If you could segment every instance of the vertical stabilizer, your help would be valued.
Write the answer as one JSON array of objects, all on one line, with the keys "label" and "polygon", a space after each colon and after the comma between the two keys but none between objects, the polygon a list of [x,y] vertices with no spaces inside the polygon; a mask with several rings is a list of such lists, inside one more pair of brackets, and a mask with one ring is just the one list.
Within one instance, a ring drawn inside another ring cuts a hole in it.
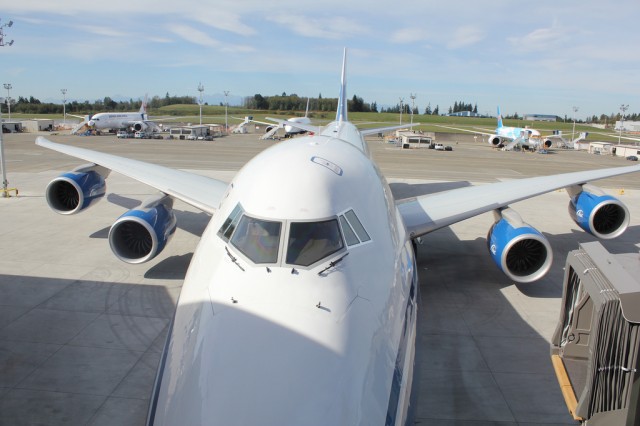
[{"label": "vertical stabilizer", "polygon": [[145,97],[141,105],[139,112],[141,115],[143,120],[146,120],[147,118],[147,106],[148,94],[145,94]]},{"label": "vertical stabilizer", "polygon": [[497,128],[502,128],[503,126],[501,111],[499,105],[497,108]]},{"label": "vertical stabilizer", "polygon": [[340,93],[339,97],[336,117],[336,121],[340,122],[344,122],[348,121],[347,116],[346,86],[346,58],[347,50],[348,49],[344,48],[342,69],[341,84]]},{"label": "vertical stabilizer", "polygon": [[307,101],[306,109],[304,118],[305,117],[308,117],[309,113],[309,107],[310,99],[308,96]]}]

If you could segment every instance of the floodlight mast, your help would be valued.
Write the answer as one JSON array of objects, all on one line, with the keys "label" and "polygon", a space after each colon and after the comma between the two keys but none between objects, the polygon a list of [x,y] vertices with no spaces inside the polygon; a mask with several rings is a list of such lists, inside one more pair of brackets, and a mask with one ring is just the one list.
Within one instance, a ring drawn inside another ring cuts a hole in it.
[{"label": "floodlight mast", "polygon": [[414,93],[410,94],[410,97],[412,101],[411,114],[411,124],[413,124],[413,117],[415,106],[415,102],[414,102],[416,98],[416,94],[412,94]]},{"label": "floodlight mast", "polygon": [[61,89],[61,92],[63,96],[63,125],[66,129],[66,97],[67,89],[63,89],[65,88]]},{"label": "floodlight mast", "polygon": [[11,46],[14,42],[14,40],[5,43],[4,38],[5,34],[4,33],[3,28],[7,27],[8,28],[12,26],[14,21],[10,21],[6,24],[0,25],[0,46],[6,46],[4,45]]},{"label": "floodlight mast", "polygon": [[6,100],[8,111],[8,117],[9,123],[11,120],[11,108],[10,110],[11,102],[10,91],[12,88],[12,84],[8,83],[4,83],[6,84],[3,84],[4,88],[6,89],[8,94]]},{"label": "floodlight mast", "polygon": [[624,116],[626,111],[629,107],[628,103],[627,105],[623,104],[619,107],[622,112],[621,120],[620,124],[619,133],[618,145],[622,144],[621,143],[621,138],[622,130],[624,126]]},{"label": "floodlight mast", "polygon": [[[8,182],[6,176],[6,172],[4,151],[3,138],[2,113],[0,107],[0,166],[2,177],[2,198],[8,197]],[[7,43],[4,42],[4,33],[3,28],[7,27],[11,27],[13,25],[13,21],[9,21],[8,23],[0,26],[0,47],[6,45],[11,46],[14,41],[12,40]],[[10,97],[7,98],[7,103],[9,110],[9,122],[10,120]],[[4,86],[9,92],[11,85],[5,84]],[[2,103],[0,98],[0,104]]]},{"label": "floodlight mast", "polygon": [[573,117],[573,123],[572,136],[571,140],[573,141],[575,140],[574,136],[575,130],[576,117],[576,113],[579,109],[579,107],[574,106],[572,107],[573,109],[574,114]]},{"label": "floodlight mast", "polygon": [[230,92],[231,91],[224,91],[225,101],[225,133],[228,134],[228,96]]},{"label": "floodlight mast", "polygon": [[199,105],[200,121],[200,125],[202,125],[202,114],[203,96],[202,96],[204,89],[204,87],[201,82],[196,89],[200,92],[199,99]]}]

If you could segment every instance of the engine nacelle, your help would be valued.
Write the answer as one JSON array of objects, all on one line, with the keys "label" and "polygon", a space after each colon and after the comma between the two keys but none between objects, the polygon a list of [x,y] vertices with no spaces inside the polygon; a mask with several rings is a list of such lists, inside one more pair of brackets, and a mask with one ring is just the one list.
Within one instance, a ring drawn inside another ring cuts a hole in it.
[{"label": "engine nacelle", "polygon": [[139,121],[141,122],[136,122],[132,125],[132,129],[135,131],[145,131],[150,127],[145,122]]},{"label": "engine nacelle", "polygon": [[143,263],[152,259],[162,251],[176,230],[176,218],[172,209],[173,199],[163,194],[146,200],[141,207],[124,213],[111,227],[108,238],[113,253],[122,261],[133,264]]},{"label": "engine nacelle", "polygon": [[542,143],[542,146],[546,149],[551,148],[553,145],[553,140],[549,139],[544,139]]},{"label": "engine nacelle", "polygon": [[599,188],[589,184],[568,188],[567,191],[571,197],[568,209],[573,220],[585,231],[601,239],[612,239],[622,234],[627,229],[630,219],[630,215],[626,206],[620,201],[614,197],[606,194]]},{"label": "engine nacelle", "polygon": [[488,142],[493,146],[498,147],[502,145],[502,141],[500,137],[497,135],[493,135],[488,137]]},{"label": "engine nacelle", "polygon": [[105,180],[109,173],[109,170],[99,166],[93,165],[86,165],[75,169],[71,172],[65,173],[54,179],[49,183],[45,191],[46,200],[51,209],[60,214],[75,214],[88,207],[103,197],[106,192],[106,185]]},{"label": "engine nacelle", "polygon": [[527,283],[535,281],[543,277],[551,267],[552,259],[552,250],[548,241],[538,230],[523,222],[518,213],[511,209],[505,209],[496,213],[496,221],[489,231],[487,239],[488,248],[497,266],[512,280],[521,283]]}]

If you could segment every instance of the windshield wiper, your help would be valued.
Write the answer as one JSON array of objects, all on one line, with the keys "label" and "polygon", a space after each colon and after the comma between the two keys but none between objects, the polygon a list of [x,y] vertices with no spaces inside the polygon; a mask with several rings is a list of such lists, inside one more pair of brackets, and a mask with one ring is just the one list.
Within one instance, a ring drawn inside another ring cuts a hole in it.
[{"label": "windshield wiper", "polygon": [[237,258],[232,255],[226,246],[225,245],[225,250],[227,254],[233,263],[237,265],[242,271],[245,271],[245,269],[241,266],[237,260]]},{"label": "windshield wiper", "polygon": [[328,266],[322,270],[318,272],[318,275],[320,275],[326,271],[334,267],[344,259],[349,253],[348,251],[346,254],[345,254],[341,257],[331,262],[330,262]]}]

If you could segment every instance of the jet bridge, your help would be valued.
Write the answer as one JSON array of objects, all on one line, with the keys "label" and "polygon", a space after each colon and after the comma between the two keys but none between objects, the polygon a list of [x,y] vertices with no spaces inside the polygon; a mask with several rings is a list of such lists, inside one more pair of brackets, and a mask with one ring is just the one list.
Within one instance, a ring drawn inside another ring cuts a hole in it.
[{"label": "jet bridge", "polygon": [[640,426],[640,258],[638,254],[613,255],[607,252],[599,242],[580,244],[580,248],[569,253],[566,263],[563,291],[563,301],[558,324],[551,343],[551,358],[568,408],[574,418],[589,426],[610,425]]}]

